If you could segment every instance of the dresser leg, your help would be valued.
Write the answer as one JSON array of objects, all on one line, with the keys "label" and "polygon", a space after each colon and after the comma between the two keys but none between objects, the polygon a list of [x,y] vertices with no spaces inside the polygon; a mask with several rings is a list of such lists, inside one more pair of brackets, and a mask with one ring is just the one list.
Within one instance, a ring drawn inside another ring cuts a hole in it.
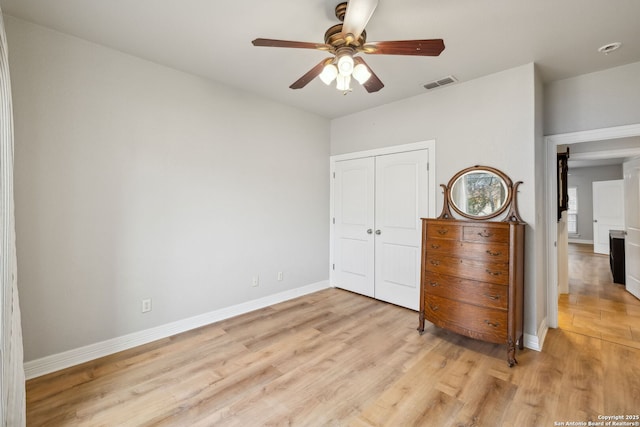
[{"label": "dresser leg", "polygon": [[425,327],[425,319],[424,314],[425,313],[421,312],[419,314],[419,324],[417,329],[420,335],[423,335]]},{"label": "dresser leg", "polygon": [[519,338],[518,342],[519,344],[518,348],[521,350],[525,349],[524,348],[523,336],[522,334]]},{"label": "dresser leg", "polygon": [[508,339],[507,351],[508,350],[507,358],[509,367],[513,367],[514,365],[518,363],[515,357],[516,348],[516,344],[511,336]]}]

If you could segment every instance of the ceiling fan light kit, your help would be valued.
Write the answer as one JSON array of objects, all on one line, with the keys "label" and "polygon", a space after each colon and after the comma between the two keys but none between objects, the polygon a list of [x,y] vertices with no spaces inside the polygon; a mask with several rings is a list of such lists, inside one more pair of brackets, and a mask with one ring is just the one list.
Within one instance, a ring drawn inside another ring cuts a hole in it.
[{"label": "ceiling fan light kit", "polygon": [[351,80],[351,76],[349,75],[345,75],[339,74],[336,78],[336,88],[346,94],[348,92],[351,90],[350,85]]},{"label": "ceiling fan light kit", "polygon": [[293,89],[301,89],[316,77],[320,77],[322,82],[329,86],[335,79],[337,89],[347,94],[350,90],[351,76],[362,85],[368,93],[378,92],[384,85],[359,54],[433,56],[438,56],[445,48],[443,40],[439,39],[392,41],[373,42],[367,43],[365,27],[376,9],[379,0],[351,0],[337,5],[335,9],[336,17],[344,23],[332,26],[325,33],[325,44],[259,38],[252,41],[253,46],[296,48],[313,49],[328,52],[335,56],[323,60],[315,66],[289,87]]},{"label": "ceiling fan light kit", "polygon": [[322,81],[327,85],[329,85],[335,80],[338,75],[338,71],[337,67],[333,64],[327,64],[323,69],[320,75],[319,76]]},{"label": "ceiling fan light kit", "polygon": [[372,75],[364,64],[360,63],[355,66],[352,74],[355,79],[362,85],[364,85]]},{"label": "ceiling fan light kit", "polygon": [[354,65],[354,61],[349,48],[344,47],[337,50],[337,58],[338,58],[337,62],[339,74],[344,76],[351,75],[353,71]]}]

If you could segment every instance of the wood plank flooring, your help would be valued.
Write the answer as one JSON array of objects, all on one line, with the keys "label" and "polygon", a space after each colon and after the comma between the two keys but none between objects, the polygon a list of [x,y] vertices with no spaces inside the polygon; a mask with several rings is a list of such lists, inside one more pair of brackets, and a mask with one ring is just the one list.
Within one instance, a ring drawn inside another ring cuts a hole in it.
[{"label": "wood plank flooring", "polygon": [[[553,426],[555,422],[598,420],[598,415],[633,414],[640,413],[640,349],[626,343],[608,340],[606,335],[566,329],[549,330],[542,353],[526,349],[517,353],[519,366],[507,367],[504,346],[478,342],[428,325],[423,336],[417,333],[418,313],[337,289],[329,289],[32,380],[27,383],[27,425],[32,426],[368,426]],[[564,310],[575,320],[578,310],[593,310],[570,304]],[[638,332],[636,320],[628,320],[632,336]],[[621,301],[603,299],[604,307]],[[576,296],[596,298],[585,291]],[[640,308],[630,300],[628,307]]]},{"label": "wood plank flooring", "polygon": [[569,294],[561,294],[559,300],[559,327],[564,330],[635,348],[640,350],[640,301],[631,294],[626,291],[624,285],[613,283],[609,265],[609,259],[608,255],[593,254],[593,245],[581,244],[569,244]]}]

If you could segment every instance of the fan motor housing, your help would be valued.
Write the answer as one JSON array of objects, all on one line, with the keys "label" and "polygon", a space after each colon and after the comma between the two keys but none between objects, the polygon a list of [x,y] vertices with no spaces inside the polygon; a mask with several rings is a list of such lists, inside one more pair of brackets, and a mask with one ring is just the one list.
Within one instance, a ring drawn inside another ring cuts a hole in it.
[{"label": "fan motor housing", "polygon": [[326,44],[331,45],[335,49],[347,45],[347,44],[354,47],[359,47],[364,45],[366,41],[366,31],[363,30],[359,38],[349,43],[345,39],[342,30],[343,24],[336,24],[328,29],[325,33],[324,39]]}]

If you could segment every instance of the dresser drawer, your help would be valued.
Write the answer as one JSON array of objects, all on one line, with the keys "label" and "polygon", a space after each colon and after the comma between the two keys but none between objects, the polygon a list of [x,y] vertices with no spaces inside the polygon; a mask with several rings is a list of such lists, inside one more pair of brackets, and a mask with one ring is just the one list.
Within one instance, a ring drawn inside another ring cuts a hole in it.
[{"label": "dresser drawer", "polygon": [[508,225],[501,227],[484,227],[480,225],[478,226],[463,226],[463,241],[483,242],[502,243],[508,244],[510,232]]},{"label": "dresser drawer", "polygon": [[449,276],[433,273],[426,273],[424,294],[429,294],[486,307],[506,310],[508,307],[508,287],[506,286]]},{"label": "dresser drawer", "polygon": [[474,305],[452,300],[434,295],[425,295],[425,318],[437,325],[446,327],[450,327],[459,333],[462,333],[473,338],[481,337],[486,340],[494,342],[505,342],[507,338],[507,333],[508,327],[507,320],[508,318],[507,311],[483,307],[479,307]]},{"label": "dresser drawer", "polygon": [[427,225],[427,239],[447,239],[460,240],[462,237],[462,226],[454,224],[442,223],[436,223]]},{"label": "dresser drawer", "polygon": [[432,239],[426,243],[427,253],[434,254],[438,253],[456,257],[478,259],[493,262],[508,262],[509,256],[509,244],[488,242],[489,243],[481,243],[460,241],[441,239]]},{"label": "dresser drawer", "polygon": [[490,262],[479,260],[448,256],[443,255],[439,253],[433,254],[427,252],[425,270],[426,272],[442,274],[502,285],[507,285],[509,282],[509,263],[504,263]]}]

